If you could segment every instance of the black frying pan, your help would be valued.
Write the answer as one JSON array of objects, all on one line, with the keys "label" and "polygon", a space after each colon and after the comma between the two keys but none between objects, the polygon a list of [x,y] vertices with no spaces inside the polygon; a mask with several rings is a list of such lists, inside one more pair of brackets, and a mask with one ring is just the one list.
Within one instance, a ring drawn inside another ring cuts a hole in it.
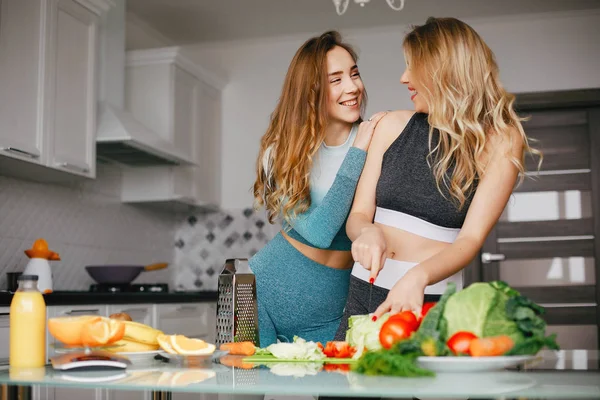
[{"label": "black frying pan", "polygon": [[146,266],[130,265],[100,265],[86,266],[85,268],[90,276],[99,284],[130,284],[142,271],[151,271],[163,269],[167,267],[169,263],[157,263]]}]

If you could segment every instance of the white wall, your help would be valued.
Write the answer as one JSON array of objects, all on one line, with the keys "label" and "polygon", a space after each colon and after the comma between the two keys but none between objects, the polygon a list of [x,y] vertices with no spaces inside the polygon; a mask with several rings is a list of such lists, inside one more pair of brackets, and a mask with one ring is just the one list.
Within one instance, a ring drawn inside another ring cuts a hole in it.
[{"label": "white wall", "polygon": [[[304,40],[317,33],[267,39],[196,45],[187,49],[195,61],[214,69],[222,68],[231,80],[224,92],[222,188],[223,208],[234,209],[247,207],[252,201],[250,189],[254,179],[254,166],[260,138],[266,129],[269,117],[277,101],[286,70],[295,51]],[[493,19],[467,20],[484,38],[496,54],[504,84],[512,92],[540,91],[600,87],[600,45],[596,40],[600,35],[600,14],[596,12],[531,15]],[[359,66],[369,94],[368,114],[381,110],[413,107],[405,89],[398,81],[405,64],[401,50],[401,42],[407,26],[341,32],[359,51]]]}]

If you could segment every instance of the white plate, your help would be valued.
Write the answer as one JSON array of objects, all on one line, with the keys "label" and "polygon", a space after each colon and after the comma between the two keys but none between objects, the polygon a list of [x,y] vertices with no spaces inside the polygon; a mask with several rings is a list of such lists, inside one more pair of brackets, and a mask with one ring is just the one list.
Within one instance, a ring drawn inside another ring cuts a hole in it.
[{"label": "white plate", "polygon": [[527,355],[522,356],[506,356],[484,357],[455,357],[451,356],[443,357],[418,357],[417,362],[423,368],[438,372],[472,372],[495,371],[517,366],[535,358],[535,356]]},{"label": "white plate", "polygon": [[160,354],[161,350],[155,350],[153,351],[127,352],[116,352],[116,354],[127,357],[132,363],[136,364],[154,361],[156,355]]},{"label": "white plate", "polygon": [[159,350],[159,354],[163,357],[169,359],[169,361],[177,364],[194,365],[194,366],[206,364],[211,362],[213,354],[203,355],[189,355],[171,354],[162,350]]},{"label": "white plate", "polygon": [[129,352],[115,352],[118,354],[128,356],[137,356],[135,355],[144,356],[154,356],[160,353],[162,351],[160,350],[154,350],[153,351],[149,351]]}]

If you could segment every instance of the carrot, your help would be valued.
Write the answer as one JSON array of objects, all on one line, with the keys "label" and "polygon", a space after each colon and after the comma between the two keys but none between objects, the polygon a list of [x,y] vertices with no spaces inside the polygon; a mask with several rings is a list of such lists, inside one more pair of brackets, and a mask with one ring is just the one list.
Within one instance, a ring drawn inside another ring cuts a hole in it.
[{"label": "carrot", "polygon": [[251,356],[255,354],[256,348],[252,342],[248,341],[242,342],[225,343],[220,346],[220,350],[224,351],[228,351],[232,355],[236,355]]},{"label": "carrot", "polygon": [[220,345],[219,349],[222,351],[229,351],[230,348],[233,343],[224,343]]},{"label": "carrot", "polygon": [[472,357],[500,356],[511,350],[514,345],[514,341],[507,335],[500,335],[500,336],[480,338],[473,339],[470,344],[470,353]]},{"label": "carrot", "polygon": [[246,369],[250,369],[254,368],[255,364],[247,362],[243,362],[243,360],[244,356],[229,355],[225,355],[225,356],[220,357],[219,362],[223,365],[224,365],[237,368]]}]

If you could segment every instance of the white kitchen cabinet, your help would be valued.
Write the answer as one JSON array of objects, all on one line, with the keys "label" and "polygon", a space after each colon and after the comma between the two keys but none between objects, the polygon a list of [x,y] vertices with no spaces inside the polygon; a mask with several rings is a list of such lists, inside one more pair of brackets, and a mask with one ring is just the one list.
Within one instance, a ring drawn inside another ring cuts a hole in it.
[{"label": "white kitchen cabinet", "polygon": [[220,204],[220,179],[221,93],[225,81],[186,58],[178,47],[133,51],[128,53],[126,96],[126,108],[142,123],[173,143],[178,151],[187,155],[194,165],[160,166],[145,168],[128,168],[123,170],[122,201],[129,203],[153,203],[215,208]]},{"label": "white kitchen cabinet", "polygon": [[[99,50],[98,30],[102,13],[109,9],[111,3],[107,0],[1,0],[0,5],[0,94],[0,160],[4,173],[21,175],[26,171],[31,171],[32,178],[44,180],[44,172],[54,172],[58,171],[66,173],[57,175],[67,177],[74,175],[95,178],[95,143],[96,121],[97,54]],[[45,167],[41,169],[24,168],[22,161]]]},{"label": "white kitchen cabinet", "polygon": [[0,307],[0,365],[8,365],[9,360],[10,346],[10,307]]},{"label": "white kitchen cabinet", "polygon": [[2,0],[0,4],[0,88],[0,155],[43,164],[43,122],[42,117],[44,86],[43,76],[44,68],[42,55],[45,33],[42,29],[45,17],[40,1]]},{"label": "white kitchen cabinet", "polygon": [[46,127],[47,137],[50,142],[48,148],[49,166],[85,176],[95,177],[95,161],[96,105],[98,34],[98,16],[74,0],[58,0],[55,7],[51,7],[51,30],[47,60],[47,76],[54,78],[48,80],[48,92],[52,100],[48,100]]},{"label": "white kitchen cabinet", "polygon": [[157,305],[157,328],[167,334],[180,334],[188,337],[201,339],[214,344],[215,330],[216,326],[212,322],[211,315],[214,307],[207,303],[183,303],[181,304],[163,304]]},{"label": "white kitchen cabinet", "polygon": [[118,304],[114,305],[108,305],[108,315],[119,313],[127,313],[131,317],[133,321],[148,325],[154,327],[156,326],[154,316],[154,306],[151,304]]},{"label": "white kitchen cabinet", "polygon": [[187,167],[188,173],[192,175],[193,196],[197,204],[221,205],[221,150],[220,146],[221,136],[221,91],[210,85],[201,81],[199,84],[201,90],[199,92],[199,106],[198,113],[203,122],[197,134],[199,138],[196,142],[196,151],[199,156],[198,166],[194,167]]},{"label": "white kitchen cabinet", "polygon": [[180,154],[185,156],[192,163],[197,163],[197,155],[194,143],[201,121],[197,114],[198,94],[198,84],[202,70],[186,58],[178,47],[128,51],[126,64],[125,107],[133,116],[137,120],[156,133],[163,139],[174,145],[175,150]]}]

